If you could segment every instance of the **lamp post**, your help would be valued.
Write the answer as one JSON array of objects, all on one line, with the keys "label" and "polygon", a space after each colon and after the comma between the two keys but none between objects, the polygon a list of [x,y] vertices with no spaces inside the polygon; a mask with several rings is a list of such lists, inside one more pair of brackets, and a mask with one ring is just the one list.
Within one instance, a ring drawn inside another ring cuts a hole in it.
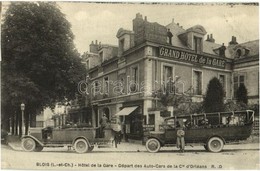
[{"label": "lamp post", "polygon": [[23,128],[25,124],[24,123],[24,116],[25,104],[23,103],[21,104],[22,118],[22,124],[21,129],[22,131],[21,132],[23,136]]}]

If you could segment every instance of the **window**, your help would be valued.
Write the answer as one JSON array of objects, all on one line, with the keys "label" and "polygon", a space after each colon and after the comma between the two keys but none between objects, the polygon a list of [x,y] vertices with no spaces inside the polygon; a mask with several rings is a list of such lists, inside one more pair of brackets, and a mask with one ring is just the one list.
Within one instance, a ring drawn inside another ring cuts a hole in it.
[{"label": "window", "polygon": [[171,84],[173,80],[173,67],[169,66],[164,66],[163,69],[163,81],[164,89],[168,91],[171,91],[172,89],[172,84]]},{"label": "window", "polygon": [[109,81],[108,77],[104,77],[104,83],[103,81],[104,90],[104,94],[107,94],[108,96],[109,90]]},{"label": "window", "polygon": [[137,67],[133,67],[132,70],[132,82],[133,80],[135,84],[136,83],[138,82],[138,67],[136,66]]},{"label": "window", "polygon": [[235,75],[233,79],[234,83],[234,96],[236,99],[236,92],[238,89],[240,85],[245,84],[245,75]]},{"label": "window", "polygon": [[102,62],[104,62],[104,57],[103,52],[102,50],[99,54],[100,57]]},{"label": "window", "polygon": [[138,72],[138,66],[134,66],[136,67],[132,67],[131,70],[131,79],[132,77],[131,82],[131,87],[130,85],[131,92],[136,91],[138,87],[139,73],[138,74],[139,70]]},{"label": "window", "polygon": [[202,72],[200,71],[193,71],[193,87],[194,95],[202,95]]},{"label": "window", "polygon": [[225,75],[219,75],[219,80],[223,88],[224,93],[224,97],[226,97],[226,80]]},{"label": "window", "polygon": [[202,51],[202,38],[196,37],[194,37],[194,49],[196,53],[201,53]]},{"label": "window", "polygon": [[94,91],[93,96],[96,96],[99,90],[99,85],[98,81],[95,81],[94,84]]},{"label": "window", "polygon": [[121,38],[119,47],[123,53],[124,50],[124,47],[125,41],[126,40],[122,39]]},{"label": "window", "polygon": [[149,114],[149,123],[148,121],[149,125],[154,125],[155,123],[155,114]]}]

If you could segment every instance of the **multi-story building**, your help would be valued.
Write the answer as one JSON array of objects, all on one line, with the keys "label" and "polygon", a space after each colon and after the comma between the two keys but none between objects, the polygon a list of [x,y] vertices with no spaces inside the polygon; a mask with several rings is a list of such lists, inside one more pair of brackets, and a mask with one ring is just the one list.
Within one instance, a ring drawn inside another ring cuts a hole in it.
[{"label": "multi-story building", "polygon": [[117,33],[118,43],[118,47],[103,44],[91,43],[89,56],[86,60],[86,64],[89,69],[89,91],[92,107],[92,122],[97,126],[102,115],[106,114],[109,119],[114,116],[120,117],[125,126],[125,132],[129,138],[136,139],[141,139],[143,135],[143,128],[147,126],[154,126],[154,130],[159,130],[159,125],[163,119],[157,109],[160,101],[154,94],[157,90],[163,90],[169,80],[175,82],[179,92],[189,92],[194,102],[201,102],[206,92],[207,86],[209,82],[213,77],[217,77],[222,84],[225,92],[225,99],[234,99],[234,93],[240,84],[244,84],[247,88],[250,101],[252,104],[258,102],[259,96],[259,83],[258,79],[259,73],[259,40],[238,44],[235,37],[233,36],[231,41],[228,46],[216,43],[212,34],[208,34],[203,26],[199,25],[186,29],[173,21],[166,26],[156,23],[149,22],[147,18],[138,13],[133,21],[133,30],[127,30],[120,28]]}]

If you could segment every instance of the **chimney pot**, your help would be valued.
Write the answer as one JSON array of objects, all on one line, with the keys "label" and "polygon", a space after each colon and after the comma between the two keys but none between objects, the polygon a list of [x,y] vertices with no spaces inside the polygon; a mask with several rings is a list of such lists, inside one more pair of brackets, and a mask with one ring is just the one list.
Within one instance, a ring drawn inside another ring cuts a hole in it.
[{"label": "chimney pot", "polygon": [[93,40],[91,43],[92,44],[94,44]]},{"label": "chimney pot", "polygon": [[207,40],[209,40],[209,35],[207,35]]},{"label": "chimney pot", "polygon": [[96,39],[95,44],[97,44],[97,40]]},{"label": "chimney pot", "polygon": [[172,23],[174,23],[174,18],[172,18]]},{"label": "chimney pot", "polygon": [[145,21],[147,21],[147,16],[145,16]]},{"label": "chimney pot", "polygon": [[179,23],[176,24],[179,26]]},{"label": "chimney pot", "polygon": [[212,39],[213,38],[213,34],[210,34],[210,38]]}]

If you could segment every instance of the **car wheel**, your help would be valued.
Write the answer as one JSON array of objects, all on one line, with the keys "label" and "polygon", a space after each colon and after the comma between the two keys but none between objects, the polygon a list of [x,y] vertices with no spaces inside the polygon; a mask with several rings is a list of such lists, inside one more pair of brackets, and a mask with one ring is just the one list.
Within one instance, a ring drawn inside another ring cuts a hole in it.
[{"label": "car wheel", "polygon": [[208,150],[211,152],[219,152],[223,149],[224,145],[224,143],[222,139],[218,137],[213,137],[211,138],[210,138],[207,144]]},{"label": "car wheel", "polygon": [[36,142],[31,138],[23,138],[22,141],[22,148],[26,151],[30,152],[35,150],[36,146]]},{"label": "car wheel", "polygon": [[80,139],[76,140],[74,144],[74,148],[77,153],[83,153],[87,152],[89,148],[88,144],[85,139]]},{"label": "car wheel", "polygon": [[39,145],[37,145],[34,151],[37,152],[41,152],[43,150],[43,146]]},{"label": "car wheel", "polygon": [[93,151],[94,147],[95,146],[90,146],[88,150],[89,152]]},{"label": "car wheel", "polygon": [[156,139],[154,138],[149,139],[146,143],[146,149],[150,152],[155,153],[159,151],[161,147],[161,146],[160,142]]}]

